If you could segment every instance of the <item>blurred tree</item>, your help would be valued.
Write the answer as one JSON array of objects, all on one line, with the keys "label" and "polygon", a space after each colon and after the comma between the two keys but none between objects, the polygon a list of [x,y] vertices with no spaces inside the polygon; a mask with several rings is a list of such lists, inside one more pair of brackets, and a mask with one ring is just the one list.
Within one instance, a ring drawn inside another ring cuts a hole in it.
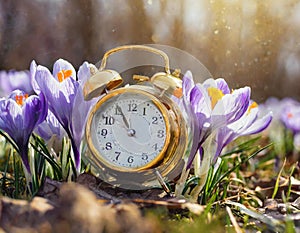
[{"label": "blurred tree", "polygon": [[29,0],[9,1],[1,0],[0,5],[0,69],[27,69],[33,58],[40,64],[50,67],[57,58],[65,58],[77,68],[85,59],[95,64],[102,58],[104,51],[120,45],[129,44],[149,44],[153,43],[170,45],[189,52],[202,62],[211,72],[214,77],[224,77],[232,87],[236,87],[248,85],[252,87],[254,99],[261,101],[272,95],[279,97],[291,96],[300,98],[299,90],[300,86],[300,48],[298,40],[300,33],[300,3],[296,0],[283,1],[279,0],[241,0],[233,1],[221,0],[217,1],[203,0],[199,1],[189,0],[115,0],[111,1],[103,0]]}]

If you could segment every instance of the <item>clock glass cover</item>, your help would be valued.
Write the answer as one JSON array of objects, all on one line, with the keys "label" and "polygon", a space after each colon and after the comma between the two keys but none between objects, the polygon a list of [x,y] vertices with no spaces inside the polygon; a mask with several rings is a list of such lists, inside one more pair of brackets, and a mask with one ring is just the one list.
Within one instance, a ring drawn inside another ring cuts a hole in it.
[{"label": "clock glass cover", "polygon": [[157,99],[154,96],[142,91],[126,89],[120,89],[105,96],[97,103],[92,111],[91,118],[89,119],[91,128],[88,129],[92,137],[92,145],[90,147],[94,154],[98,155],[98,159],[107,166],[117,170],[141,170],[149,168],[158,163],[163,159],[166,150],[170,141],[170,125],[166,107]]}]

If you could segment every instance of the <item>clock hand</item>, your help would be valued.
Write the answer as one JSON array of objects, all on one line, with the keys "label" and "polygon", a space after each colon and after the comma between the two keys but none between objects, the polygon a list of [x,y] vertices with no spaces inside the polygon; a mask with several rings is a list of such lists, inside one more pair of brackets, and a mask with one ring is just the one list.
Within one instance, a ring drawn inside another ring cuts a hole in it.
[{"label": "clock hand", "polygon": [[129,124],[120,106],[118,105],[116,105],[117,110],[120,112],[124,123],[125,123],[126,128],[129,129]]}]

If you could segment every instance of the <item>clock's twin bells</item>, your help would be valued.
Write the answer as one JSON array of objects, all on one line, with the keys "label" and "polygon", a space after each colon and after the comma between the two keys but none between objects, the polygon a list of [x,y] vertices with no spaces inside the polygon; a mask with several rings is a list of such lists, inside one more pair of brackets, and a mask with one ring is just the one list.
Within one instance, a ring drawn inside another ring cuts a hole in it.
[{"label": "clock's twin bells", "polygon": [[[107,69],[108,70],[96,71],[91,70],[92,75],[89,79],[85,84],[83,92],[84,92],[84,96],[85,100],[89,100],[93,98],[101,95],[108,90],[112,90],[120,86],[123,82],[121,75],[117,71],[113,70]],[[162,94],[167,94],[176,96],[178,98],[182,98],[182,80],[178,77],[180,73],[176,70],[172,74],[168,74],[163,72],[155,73],[150,79],[148,76],[135,74],[132,79],[139,84],[147,82],[152,84],[157,88],[162,91]]]},{"label": "clock's twin bells", "polygon": [[118,87],[123,83],[123,79],[117,71],[109,69],[105,69],[106,65],[107,59],[111,54],[124,50],[138,50],[147,51],[156,54],[160,55],[163,59],[165,64],[165,72],[160,72],[155,74],[150,78],[146,76],[142,75],[133,75],[133,79],[137,84],[146,83],[150,83],[161,91],[162,95],[166,94],[173,95],[179,98],[182,96],[182,80],[178,77],[180,77],[180,71],[176,70],[171,74],[170,70],[169,61],[167,54],[162,51],[152,47],[141,45],[126,45],[124,46],[117,47],[106,52],[103,57],[99,70],[95,70],[94,66],[91,69],[91,73],[92,75],[89,79],[85,84],[83,92],[85,100],[89,100],[95,97],[97,97],[103,94],[107,91],[114,89]]}]

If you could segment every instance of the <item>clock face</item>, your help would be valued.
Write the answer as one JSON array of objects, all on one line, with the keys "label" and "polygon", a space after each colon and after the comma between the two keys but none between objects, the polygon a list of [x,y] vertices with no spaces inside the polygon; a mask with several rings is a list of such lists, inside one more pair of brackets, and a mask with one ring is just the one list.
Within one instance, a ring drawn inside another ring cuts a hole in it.
[{"label": "clock face", "polygon": [[125,91],[124,89],[112,92],[101,99],[93,109],[90,130],[93,154],[97,156],[99,160],[106,164],[106,165],[115,169],[126,170],[138,170],[148,168],[162,160],[170,140],[170,127],[166,107],[154,97],[146,92],[128,89]]}]

